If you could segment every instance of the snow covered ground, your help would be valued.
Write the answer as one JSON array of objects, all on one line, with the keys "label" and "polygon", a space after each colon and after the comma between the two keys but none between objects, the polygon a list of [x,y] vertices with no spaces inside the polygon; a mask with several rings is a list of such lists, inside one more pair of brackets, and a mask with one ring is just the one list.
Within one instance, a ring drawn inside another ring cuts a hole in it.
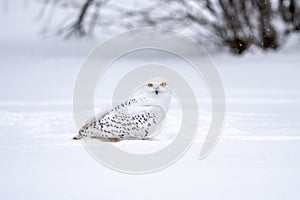
[{"label": "snow covered ground", "polygon": [[[259,199],[264,200],[299,199],[300,173],[299,169],[300,163],[300,78],[300,56],[299,41],[295,40],[298,44],[277,52],[261,53],[253,52],[241,57],[225,55],[212,55],[223,79],[227,100],[227,113],[223,136],[214,150],[205,160],[198,160],[202,139],[206,133],[210,118],[209,102],[206,101],[207,95],[199,82],[194,78],[191,71],[186,70],[187,76],[191,76],[191,83],[195,85],[195,91],[199,98],[201,108],[199,138],[182,158],[170,167],[156,173],[141,175],[130,175],[114,171],[105,167],[91,157],[84,149],[80,142],[70,139],[77,131],[73,118],[72,103],[74,84],[82,62],[87,54],[98,42],[97,40],[79,41],[62,41],[56,38],[42,38],[35,34],[37,25],[32,25],[32,17],[23,12],[24,16],[13,16],[14,11],[1,14],[0,23],[5,27],[0,33],[0,130],[0,199],[163,199]],[[130,145],[155,145],[157,141],[125,142],[117,144],[126,148]],[[173,126],[169,125],[165,131],[168,135],[162,138],[162,142],[168,142],[172,136]],[[172,64],[176,68],[177,61],[167,59],[161,62]],[[107,76],[114,83],[109,87],[113,88],[118,77]],[[177,118],[173,117],[171,121],[176,122]],[[24,23],[17,23],[22,19]]]}]

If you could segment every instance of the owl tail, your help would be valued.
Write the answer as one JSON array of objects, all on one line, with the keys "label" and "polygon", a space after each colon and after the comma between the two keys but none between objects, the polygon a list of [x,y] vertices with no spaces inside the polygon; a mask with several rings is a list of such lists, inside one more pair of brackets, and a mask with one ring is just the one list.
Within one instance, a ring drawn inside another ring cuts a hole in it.
[{"label": "owl tail", "polygon": [[86,137],[86,135],[79,133],[79,134],[73,137],[72,139],[77,140],[79,140],[83,138],[84,137]]}]

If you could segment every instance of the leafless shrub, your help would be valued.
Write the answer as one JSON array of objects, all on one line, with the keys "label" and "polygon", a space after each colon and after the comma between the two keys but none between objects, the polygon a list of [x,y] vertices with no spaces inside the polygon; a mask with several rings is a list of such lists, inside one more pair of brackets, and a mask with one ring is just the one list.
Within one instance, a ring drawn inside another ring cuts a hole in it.
[{"label": "leafless shrub", "polygon": [[[225,46],[233,53],[240,54],[253,45],[263,49],[277,49],[280,45],[279,37],[286,37],[289,33],[299,31],[300,27],[300,7],[295,0],[276,0],[272,1],[268,0],[153,0],[149,6],[139,9],[123,6],[112,0],[43,0],[44,8],[49,7],[62,7],[68,10],[73,9],[76,15],[68,16],[61,20],[57,33],[66,38],[75,37],[92,36],[96,26],[106,30],[114,27],[118,27],[122,29],[128,29],[147,26],[156,26],[181,30],[186,30],[190,33],[202,44],[209,48],[219,48]],[[278,27],[274,25],[276,21],[283,21],[284,27]]]}]

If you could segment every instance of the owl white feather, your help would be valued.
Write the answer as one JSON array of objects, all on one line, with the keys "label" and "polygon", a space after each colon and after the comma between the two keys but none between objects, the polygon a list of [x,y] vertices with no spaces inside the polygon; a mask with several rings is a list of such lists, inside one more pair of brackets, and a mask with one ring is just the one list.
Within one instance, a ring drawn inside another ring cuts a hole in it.
[{"label": "owl white feather", "polygon": [[148,139],[158,134],[165,120],[169,107],[171,99],[171,93],[167,86],[166,82],[160,79],[156,79],[140,87],[131,98],[115,107],[109,111],[103,114],[99,114],[91,119],[79,130],[79,134],[72,139],[81,139],[85,137],[97,138],[112,141],[117,141],[125,139]]}]

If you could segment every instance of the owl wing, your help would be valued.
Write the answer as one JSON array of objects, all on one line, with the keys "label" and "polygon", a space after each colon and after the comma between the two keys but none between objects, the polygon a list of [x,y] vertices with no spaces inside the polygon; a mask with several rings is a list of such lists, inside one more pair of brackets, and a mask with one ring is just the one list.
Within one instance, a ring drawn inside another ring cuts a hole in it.
[{"label": "owl wing", "polygon": [[93,117],[92,117],[86,121],[84,126],[80,129],[82,130],[91,126],[98,120],[105,116],[108,112],[109,114],[110,109],[106,108],[105,108],[102,110]]},{"label": "owl wing", "polygon": [[151,137],[157,128],[161,123],[165,116],[164,112],[162,108],[158,106],[148,106],[132,105],[127,107],[127,109],[122,108],[118,109],[115,108],[99,118],[94,118],[81,129],[81,133],[93,137],[109,138],[128,139],[146,139]]},{"label": "owl wing", "polygon": [[136,138],[140,138],[144,139],[149,138],[156,134],[156,132],[158,128],[164,119],[165,115],[164,111],[161,107],[157,106],[133,106],[135,107],[130,107],[128,110],[128,115],[129,119],[131,117],[132,122],[134,126],[132,133]]}]

